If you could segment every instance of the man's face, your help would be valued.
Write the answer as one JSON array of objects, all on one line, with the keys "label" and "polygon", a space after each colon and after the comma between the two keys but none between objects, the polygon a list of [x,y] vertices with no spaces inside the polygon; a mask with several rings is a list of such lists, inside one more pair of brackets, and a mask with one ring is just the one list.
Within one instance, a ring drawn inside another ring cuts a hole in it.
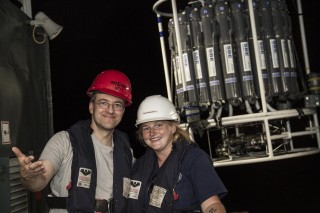
[{"label": "man's face", "polygon": [[120,122],[123,116],[125,109],[125,104],[124,100],[107,94],[99,93],[98,92],[94,101],[90,101],[89,106],[89,110],[92,115],[92,127],[93,129],[97,128],[101,130],[104,130],[109,131],[114,129]]}]

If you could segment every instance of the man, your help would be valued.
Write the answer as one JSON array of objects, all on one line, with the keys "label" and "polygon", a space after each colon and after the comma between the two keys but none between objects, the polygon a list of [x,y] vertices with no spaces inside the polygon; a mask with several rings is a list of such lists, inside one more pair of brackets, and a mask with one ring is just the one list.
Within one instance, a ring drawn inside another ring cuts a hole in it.
[{"label": "man", "polygon": [[133,158],[132,151],[127,134],[115,129],[122,119],[125,111],[125,107],[132,104],[131,83],[125,74],[116,70],[106,70],[99,74],[93,82],[87,93],[90,98],[89,109],[91,116],[91,120],[80,121],[73,125],[66,131],[61,131],[55,134],[47,143],[38,161],[33,162],[35,156],[26,156],[16,147],[12,148],[20,163],[20,168],[21,182],[32,192],[43,190],[50,181],[51,194],[48,197],[48,205],[51,212],[99,212],[126,213],[126,199],[128,195]]}]

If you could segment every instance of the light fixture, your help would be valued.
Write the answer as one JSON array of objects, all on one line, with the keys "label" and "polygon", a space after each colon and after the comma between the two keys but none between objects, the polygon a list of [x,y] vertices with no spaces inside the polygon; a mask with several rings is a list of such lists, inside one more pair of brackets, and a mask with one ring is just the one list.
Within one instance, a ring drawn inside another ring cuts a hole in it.
[{"label": "light fixture", "polygon": [[33,38],[35,42],[39,44],[43,44],[45,41],[46,39],[44,34],[44,38],[42,41],[38,41],[36,38],[36,28],[38,27],[42,27],[46,34],[49,38],[51,40],[53,39],[62,31],[63,27],[57,24],[49,18],[46,14],[42,12],[38,12],[35,16],[35,20],[32,20],[28,23],[33,26],[34,26],[33,31]]}]

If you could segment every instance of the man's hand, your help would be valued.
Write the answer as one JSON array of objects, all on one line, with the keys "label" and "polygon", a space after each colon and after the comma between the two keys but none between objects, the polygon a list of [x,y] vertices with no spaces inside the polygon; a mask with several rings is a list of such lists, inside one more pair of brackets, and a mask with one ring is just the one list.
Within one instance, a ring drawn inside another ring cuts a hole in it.
[{"label": "man's hand", "polygon": [[41,175],[46,172],[46,169],[42,161],[31,162],[34,160],[34,156],[26,156],[16,147],[12,147],[12,150],[17,157],[19,161],[20,167],[20,174],[21,178],[25,181],[27,181],[31,179],[37,177],[35,176]]}]

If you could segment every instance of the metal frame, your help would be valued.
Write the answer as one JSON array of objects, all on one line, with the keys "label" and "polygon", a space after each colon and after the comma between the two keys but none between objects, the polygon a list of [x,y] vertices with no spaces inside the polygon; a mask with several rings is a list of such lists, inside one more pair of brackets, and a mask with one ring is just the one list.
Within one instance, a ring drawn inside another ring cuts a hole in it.
[{"label": "metal frame", "polygon": [[[260,122],[265,128],[265,134],[267,142],[266,146],[267,152],[265,157],[255,157],[248,159],[231,159],[216,161],[212,161],[216,167],[223,166],[238,165],[252,163],[264,162],[284,159],[308,155],[315,154],[320,152],[320,136],[317,110],[313,108],[304,108],[299,110],[295,109],[283,110],[268,112],[266,102],[265,96],[261,95],[262,112],[258,113],[239,115],[238,116],[222,117],[220,126],[229,126],[253,122]],[[162,54],[165,71],[167,89],[169,100],[172,101],[167,62],[162,29],[161,16],[168,17],[173,17],[176,31],[177,43],[179,56],[181,57],[181,44],[180,35],[177,18],[178,17],[177,12],[176,0],[171,0],[172,14],[159,11],[157,7],[168,0],[158,0],[153,7],[153,11],[157,14]],[[287,131],[279,135],[270,135],[269,121],[273,120],[293,118],[301,116],[301,113],[306,116],[310,116],[310,125],[305,127],[305,130],[301,131],[291,131],[289,120],[287,123]],[[293,138],[308,135],[315,135],[317,142],[317,147],[295,148],[292,142]],[[275,154],[272,144],[272,141],[279,139],[287,139],[291,141],[290,146],[290,151],[279,155]],[[256,58],[258,58],[258,46],[253,9],[252,0],[248,0],[249,10],[252,30],[255,54]],[[308,58],[305,52],[307,52],[302,15],[300,15],[300,30],[302,37],[302,42],[303,48],[307,74],[309,73],[309,65]],[[262,73],[260,67],[259,60],[256,60],[258,73],[259,87],[262,95],[264,92]],[[208,120],[209,124],[208,129],[217,127],[215,120]],[[302,12],[300,0],[297,0],[300,13],[298,14],[302,14]],[[181,124],[181,127],[188,129],[188,124]],[[210,137],[208,137],[209,148],[211,146]],[[183,85],[185,89],[185,80]],[[179,67],[183,69],[183,65]],[[182,61],[180,58],[180,64]]]}]

